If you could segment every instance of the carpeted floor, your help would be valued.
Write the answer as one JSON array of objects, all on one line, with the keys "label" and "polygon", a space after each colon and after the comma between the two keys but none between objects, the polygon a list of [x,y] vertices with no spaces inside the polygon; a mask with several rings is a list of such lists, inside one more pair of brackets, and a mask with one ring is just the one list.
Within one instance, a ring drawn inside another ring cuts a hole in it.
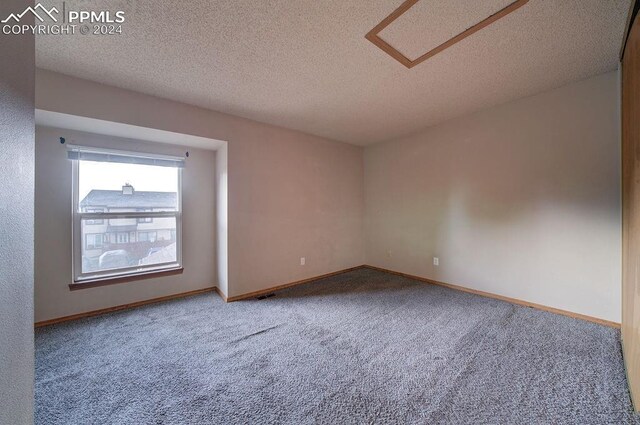
[{"label": "carpeted floor", "polygon": [[217,295],[209,294],[40,329],[36,333],[36,424],[340,424],[617,424],[640,423],[632,412],[621,355],[619,330],[370,270],[362,269],[278,292],[273,298],[224,304]]}]

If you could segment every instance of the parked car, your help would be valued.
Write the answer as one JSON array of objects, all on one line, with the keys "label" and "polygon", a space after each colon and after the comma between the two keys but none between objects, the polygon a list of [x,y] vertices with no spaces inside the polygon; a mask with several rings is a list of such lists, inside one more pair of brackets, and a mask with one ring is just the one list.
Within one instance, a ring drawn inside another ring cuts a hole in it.
[{"label": "parked car", "polygon": [[177,257],[176,256],[176,243],[173,243],[164,247],[153,247],[149,250],[149,254],[145,257],[139,260],[139,265],[145,265],[175,262]]},{"label": "parked car", "polygon": [[119,268],[127,267],[132,265],[132,260],[128,252],[125,250],[119,249],[121,250],[115,250],[107,251],[100,255],[98,263],[101,270]]},{"label": "parked car", "polygon": [[150,256],[155,253],[160,251],[165,247],[153,247],[149,249],[146,256]]}]

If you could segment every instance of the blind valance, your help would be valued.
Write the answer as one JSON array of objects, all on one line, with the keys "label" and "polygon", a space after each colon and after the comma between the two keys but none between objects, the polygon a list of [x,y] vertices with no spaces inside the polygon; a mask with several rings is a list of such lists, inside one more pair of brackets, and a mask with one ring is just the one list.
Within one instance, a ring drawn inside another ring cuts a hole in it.
[{"label": "blind valance", "polygon": [[117,150],[97,148],[71,145],[67,145],[69,160],[82,160],[100,162],[120,163],[171,167],[184,168],[185,164],[185,158],[172,156],[123,151]]}]

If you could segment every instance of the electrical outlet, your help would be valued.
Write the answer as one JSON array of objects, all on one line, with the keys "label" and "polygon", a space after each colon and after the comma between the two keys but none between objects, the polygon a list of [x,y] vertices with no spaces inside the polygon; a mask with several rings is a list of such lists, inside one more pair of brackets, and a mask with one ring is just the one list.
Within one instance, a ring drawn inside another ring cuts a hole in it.
[{"label": "electrical outlet", "polygon": [[435,266],[439,266],[439,258],[437,257],[433,257],[433,265]]},{"label": "electrical outlet", "polygon": [[387,250],[386,254],[388,258],[391,258],[392,256],[392,252],[391,250]]},{"label": "electrical outlet", "polygon": [[301,257],[300,260],[300,265],[303,266],[306,264],[306,259],[305,257]]}]

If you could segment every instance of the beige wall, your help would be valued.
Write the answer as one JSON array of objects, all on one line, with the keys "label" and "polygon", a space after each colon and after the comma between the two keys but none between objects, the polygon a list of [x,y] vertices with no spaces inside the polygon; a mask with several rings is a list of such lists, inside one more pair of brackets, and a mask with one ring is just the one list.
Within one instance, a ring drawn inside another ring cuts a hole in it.
[{"label": "beige wall", "polygon": [[216,239],[217,253],[216,257],[217,271],[217,284],[218,288],[226,297],[229,293],[228,276],[228,266],[229,262],[228,253],[228,146],[226,143],[217,150],[216,159],[216,229],[217,235]]},{"label": "beige wall", "polygon": [[[228,296],[234,296],[359,265],[363,262],[363,229],[364,201],[362,148],[329,140],[167,100],[119,89],[38,69],[36,76],[36,108],[41,109],[228,141]],[[300,266],[300,257],[306,257],[306,266]]]},{"label": "beige wall", "polygon": [[[620,322],[621,236],[619,110],[617,72],[611,72],[545,93],[513,102],[433,127],[421,134],[367,148],[365,152],[366,260],[368,264],[614,321]],[[432,259],[439,256],[440,266],[434,267]]]},{"label": "beige wall", "polygon": [[[34,95],[35,43],[33,35],[2,35],[0,46],[0,161],[2,181],[0,185],[0,424],[33,424],[34,378],[33,286],[34,154]],[[4,17],[14,12],[23,10],[31,2],[20,0],[3,0],[0,4],[0,16]],[[25,24],[33,24],[33,17],[25,16]]]},{"label": "beige wall", "polygon": [[[35,242],[35,320],[40,321],[215,286],[217,281],[214,259],[216,254],[215,231],[216,227],[215,174],[216,155],[213,151],[132,140],[52,128],[36,127]],[[182,156],[187,149],[190,154],[182,175],[183,201],[183,262],[184,270],[182,274],[99,287],[70,291],[68,286],[73,280],[71,265],[72,257],[72,237],[71,232],[72,162],[67,159],[67,149],[58,142],[60,137],[64,137],[68,143],[87,146],[104,147],[133,151]]]},{"label": "beige wall", "polygon": [[[620,226],[618,96],[617,73],[609,73],[441,124],[415,136],[365,148],[360,148],[203,109],[39,70],[37,74],[37,108],[228,141],[228,270],[227,295],[234,296],[365,263],[619,322],[620,318]],[[439,256],[440,266],[432,266],[432,256]],[[300,257],[306,257],[307,266],[300,266]]]}]

